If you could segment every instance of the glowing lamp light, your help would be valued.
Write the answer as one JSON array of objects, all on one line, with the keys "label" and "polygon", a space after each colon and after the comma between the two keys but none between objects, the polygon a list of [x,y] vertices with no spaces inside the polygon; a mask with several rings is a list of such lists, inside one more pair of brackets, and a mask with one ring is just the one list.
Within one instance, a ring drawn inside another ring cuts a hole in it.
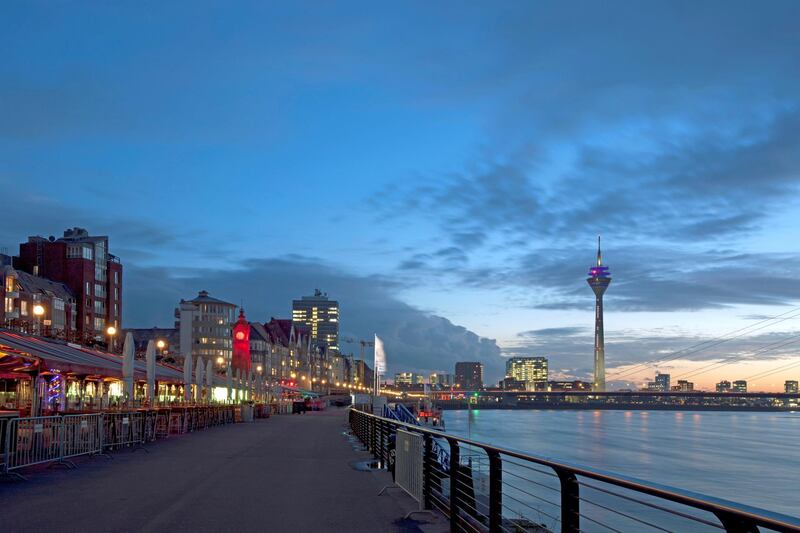
[{"label": "glowing lamp light", "polygon": [[41,316],[44,314],[45,310],[43,306],[39,304],[35,304],[33,308],[33,314],[37,316]]},{"label": "glowing lamp light", "polygon": [[263,369],[262,365],[258,365],[256,368],[257,372],[261,373]]},{"label": "glowing lamp light", "polygon": [[236,339],[240,341],[245,339],[245,333],[241,331],[237,331],[235,335]]},{"label": "glowing lamp light", "polygon": [[156,343],[157,348],[162,350],[166,347],[166,343],[163,339],[159,339]]},{"label": "glowing lamp light", "polygon": [[116,327],[112,326],[108,326],[106,331],[107,335],[112,336],[116,335],[117,331]]},{"label": "glowing lamp light", "polygon": [[290,377],[294,379],[295,377],[296,379],[296,373],[292,372],[290,375]]},{"label": "glowing lamp light", "polygon": [[224,358],[221,356],[220,355],[217,359],[217,363],[218,365],[222,365],[224,362]]}]

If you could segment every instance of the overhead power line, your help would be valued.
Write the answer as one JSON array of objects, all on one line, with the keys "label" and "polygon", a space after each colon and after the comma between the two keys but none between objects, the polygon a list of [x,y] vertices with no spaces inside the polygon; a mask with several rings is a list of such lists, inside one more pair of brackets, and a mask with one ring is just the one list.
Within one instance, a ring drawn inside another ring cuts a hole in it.
[{"label": "overhead power line", "polygon": [[676,359],[697,353],[713,347],[780,323],[793,318],[800,316],[800,312],[789,316],[785,316],[800,310],[800,307],[796,307],[788,311],[762,320],[748,326],[731,331],[703,342],[697,343],[686,348],[677,351],[663,357],[635,365],[629,368],[616,372],[609,372],[609,376],[619,379],[660,363]]}]

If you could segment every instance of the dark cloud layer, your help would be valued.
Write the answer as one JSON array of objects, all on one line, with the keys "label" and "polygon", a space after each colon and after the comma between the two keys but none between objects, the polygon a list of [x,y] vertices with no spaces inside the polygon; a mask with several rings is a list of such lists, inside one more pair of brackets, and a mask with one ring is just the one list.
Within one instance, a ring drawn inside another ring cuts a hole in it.
[{"label": "dark cloud layer", "polygon": [[[141,268],[131,265],[126,270],[125,324],[146,327],[170,323],[173,310],[181,298],[191,299],[198,290],[207,289],[213,296],[243,305],[250,319],[264,321],[272,317],[290,317],[291,300],[320,288],[339,300],[342,314],[341,336],[370,340],[375,332],[384,340],[388,354],[389,373],[411,369],[422,372],[440,371],[453,372],[455,361],[472,360],[484,362],[488,375],[494,377],[502,374],[503,364],[499,349],[494,340],[484,338],[439,316],[432,315],[400,301],[394,296],[395,282],[380,277],[356,276],[330,267],[313,258],[293,256],[279,259],[252,260],[232,266],[232,270]],[[343,349],[358,354],[358,346],[343,343]]]}]

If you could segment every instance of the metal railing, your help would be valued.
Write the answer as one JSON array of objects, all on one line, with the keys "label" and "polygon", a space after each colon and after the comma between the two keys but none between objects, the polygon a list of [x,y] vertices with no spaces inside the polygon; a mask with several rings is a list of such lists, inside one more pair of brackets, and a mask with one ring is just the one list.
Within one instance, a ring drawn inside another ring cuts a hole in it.
[{"label": "metal railing", "polygon": [[[84,455],[95,455],[124,448],[143,448],[146,443],[165,438],[171,433],[188,433],[218,425],[234,423],[236,407],[231,406],[160,409],[35,417],[15,418],[0,421],[0,433],[3,437],[0,458],[0,474],[12,475],[25,479],[17,472],[24,468],[42,464],[58,464],[72,467],[76,466],[69,459]],[[177,427],[171,427],[171,421],[177,417]]]},{"label": "metal railing", "polygon": [[[506,532],[653,531],[675,531],[686,532],[720,530],[735,533],[772,531],[800,533],[800,519],[729,501],[562,461],[541,457],[464,438],[351,409],[348,417],[352,431],[383,466],[388,465],[398,429],[421,434],[424,438],[423,455],[423,504],[426,509],[437,509],[450,519],[451,532]],[[449,465],[443,465],[434,450],[434,441],[445,442],[449,448]]]}]

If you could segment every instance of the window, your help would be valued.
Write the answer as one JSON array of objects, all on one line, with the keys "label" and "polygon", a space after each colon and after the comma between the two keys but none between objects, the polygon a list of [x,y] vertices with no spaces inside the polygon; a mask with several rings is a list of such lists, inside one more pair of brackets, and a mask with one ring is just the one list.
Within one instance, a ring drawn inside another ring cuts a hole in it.
[{"label": "window", "polygon": [[14,278],[11,276],[7,276],[6,279],[6,292],[14,292]]},{"label": "window", "polygon": [[114,306],[114,315],[115,317],[119,315],[118,308],[118,304],[115,303]]},{"label": "window", "polygon": [[6,313],[10,313],[14,311],[14,302],[13,298],[7,297],[5,299],[5,311]]},{"label": "window", "polygon": [[91,294],[91,285],[89,281],[85,282],[85,294],[88,296],[92,295]]},{"label": "window", "polygon": [[103,298],[106,296],[105,293],[105,288],[102,284],[95,283],[94,288],[94,293],[96,297]]},{"label": "window", "polygon": [[116,286],[114,289],[114,298],[115,300],[119,300],[119,290]]},{"label": "window", "polygon": [[118,285],[119,283],[119,273],[118,271],[114,271],[114,283]]},{"label": "window", "polygon": [[20,303],[21,315],[26,316],[28,315],[28,302],[24,300],[23,299]]},{"label": "window", "polygon": [[82,247],[82,258],[85,259],[92,260],[93,258],[92,250],[89,246],[86,246]]},{"label": "window", "polygon": [[94,326],[95,330],[100,331],[104,330],[105,322],[103,318],[101,317],[95,317],[94,322]]},{"label": "window", "polygon": [[63,311],[65,310],[65,306],[64,301],[58,298],[54,298],[53,301],[53,308],[56,310]]}]

